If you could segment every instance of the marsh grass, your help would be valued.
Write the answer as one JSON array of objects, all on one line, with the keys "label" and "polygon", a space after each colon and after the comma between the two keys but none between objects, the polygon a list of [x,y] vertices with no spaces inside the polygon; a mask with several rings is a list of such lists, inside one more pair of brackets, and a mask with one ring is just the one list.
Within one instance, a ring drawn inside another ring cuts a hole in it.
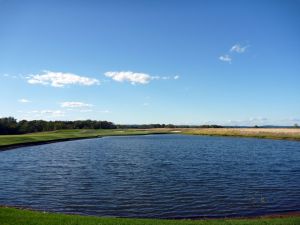
[{"label": "marsh grass", "polygon": [[181,130],[183,134],[200,135],[222,136],[228,136],[245,137],[264,138],[273,139],[294,140],[300,140],[300,129],[298,128],[200,128],[192,129],[194,128],[190,128],[188,129],[181,129]]}]

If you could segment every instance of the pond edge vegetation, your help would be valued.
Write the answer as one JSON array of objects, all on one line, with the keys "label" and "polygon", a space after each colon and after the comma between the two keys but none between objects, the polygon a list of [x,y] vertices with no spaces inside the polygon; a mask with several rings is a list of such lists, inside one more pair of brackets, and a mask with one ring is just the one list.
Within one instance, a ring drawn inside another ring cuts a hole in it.
[{"label": "pond edge vegetation", "polygon": [[257,225],[263,224],[286,225],[296,225],[300,223],[300,216],[299,212],[258,217],[240,218],[207,219],[158,219],[125,218],[104,217],[71,215],[56,213],[41,212],[33,210],[16,208],[12,207],[0,206],[0,220],[1,224],[10,225],[59,225],[63,224],[66,225],[110,225],[114,224],[123,225],[155,225],[159,224],[164,225],[221,225],[223,224],[230,225],[252,224]]},{"label": "pond edge vegetation", "polygon": [[285,140],[300,141],[300,128],[160,128],[138,129],[124,129],[81,129],[59,130],[44,132],[39,132],[23,134],[4,135],[0,135],[0,151],[14,148],[58,142],[76,140],[80,139],[99,138],[107,136],[117,136],[140,135],[169,134],[203,135],[210,136],[224,136],[231,137],[254,138],[259,138],[279,140]]}]

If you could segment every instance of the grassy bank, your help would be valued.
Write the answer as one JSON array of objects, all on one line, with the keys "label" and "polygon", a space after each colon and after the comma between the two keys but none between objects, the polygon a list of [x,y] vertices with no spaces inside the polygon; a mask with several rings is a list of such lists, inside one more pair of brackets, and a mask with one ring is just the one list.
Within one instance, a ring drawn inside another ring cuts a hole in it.
[{"label": "grassy bank", "polygon": [[247,137],[262,138],[275,139],[292,140],[296,140],[300,141],[300,129],[288,128],[218,128],[183,128],[177,129],[163,128],[161,129],[102,129],[94,130],[90,129],[66,130],[61,130],[49,132],[42,132],[18,135],[0,135],[0,150],[5,148],[14,147],[39,143],[47,143],[51,142],[85,138],[91,138],[107,136],[134,135],[157,134],[170,133],[194,135],[226,136]]},{"label": "grassy bank", "polygon": [[10,147],[21,145],[40,143],[44,143],[58,141],[87,138],[91,138],[107,136],[126,135],[137,135],[154,134],[165,133],[169,131],[158,130],[152,129],[154,130],[132,129],[121,129],[123,130],[115,129],[100,129],[96,130],[90,129],[78,129],[76,130],[61,130],[49,132],[42,132],[26,134],[18,135],[0,135],[0,150],[12,146]]},{"label": "grassy bank", "polygon": [[194,128],[189,128],[187,129],[180,129],[181,133],[193,135],[200,135],[221,136],[251,137],[258,138],[278,139],[285,140],[300,140],[300,129],[298,128],[243,128],[198,128],[192,129]]},{"label": "grassy bank", "polygon": [[3,225],[226,225],[253,225],[271,224],[278,225],[295,225],[300,224],[300,217],[296,216],[277,218],[268,218],[234,219],[203,220],[170,220],[148,219],[135,219],[113,218],[106,218],[87,216],[67,215],[50,213],[46,213],[20,209],[0,207],[0,224]]}]

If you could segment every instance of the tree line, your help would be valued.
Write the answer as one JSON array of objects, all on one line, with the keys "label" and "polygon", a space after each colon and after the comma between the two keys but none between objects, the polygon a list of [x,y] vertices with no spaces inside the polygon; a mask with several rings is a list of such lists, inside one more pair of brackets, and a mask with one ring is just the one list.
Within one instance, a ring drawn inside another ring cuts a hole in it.
[{"label": "tree line", "polygon": [[112,122],[106,121],[87,120],[67,121],[54,121],[34,120],[30,121],[24,120],[18,121],[12,117],[8,117],[4,118],[0,118],[0,134],[20,134],[38,132],[47,131],[51,131],[65,129],[113,129],[118,128]]},{"label": "tree line", "polygon": [[122,128],[131,129],[129,128],[136,129],[142,129],[159,128],[221,128],[224,126],[216,125],[183,125],[165,124],[138,124],[134,125],[117,125],[117,128]]},{"label": "tree line", "polygon": [[33,120],[30,121],[26,120],[22,120],[18,121],[12,117],[5,117],[0,119],[0,135],[7,134],[20,134],[38,132],[59,130],[66,129],[127,129],[131,129],[129,128],[138,129],[163,128],[219,128],[222,126],[216,125],[210,125],[192,126],[184,125],[162,124],[144,124],[138,125],[140,124],[134,125],[116,125],[113,123],[108,121],[88,120],[64,121],[55,121]]}]

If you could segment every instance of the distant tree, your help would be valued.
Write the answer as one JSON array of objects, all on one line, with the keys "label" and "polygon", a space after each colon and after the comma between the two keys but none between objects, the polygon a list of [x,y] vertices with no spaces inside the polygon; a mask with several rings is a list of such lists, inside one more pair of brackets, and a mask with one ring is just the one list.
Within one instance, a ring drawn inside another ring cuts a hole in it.
[{"label": "distant tree", "polygon": [[255,125],[254,128],[259,128],[259,126],[257,125]]},{"label": "distant tree", "polygon": [[0,134],[19,134],[36,132],[47,131],[51,131],[65,129],[117,129],[115,128],[123,129],[127,129],[131,128],[138,129],[161,128],[220,128],[223,126],[215,125],[184,125],[162,124],[152,124],[130,125],[115,125],[114,123],[107,121],[86,120],[68,121],[54,121],[34,120],[30,121],[22,120],[18,122],[15,118],[11,117],[4,118],[0,118]]},{"label": "distant tree", "polygon": [[294,125],[295,128],[299,128],[299,126],[296,122]]},{"label": "distant tree", "polygon": [[176,126],[172,124],[167,124],[166,127],[169,128],[176,128]]},{"label": "distant tree", "polygon": [[11,117],[7,117],[5,118],[0,118],[0,134],[15,134],[28,133],[46,131],[50,131],[64,129],[114,129],[118,127],[111,122],[107,121],[82,120],[78,121],[54,121],[34,120],[30,121],[22,120],[18,122],[15,118]]},{"label": "distant tree", "polygon": [[11,117],[6,117],[8,118],[0,118],[0,134],[17,134],[18,132],[17,122],[15,118]]}]

